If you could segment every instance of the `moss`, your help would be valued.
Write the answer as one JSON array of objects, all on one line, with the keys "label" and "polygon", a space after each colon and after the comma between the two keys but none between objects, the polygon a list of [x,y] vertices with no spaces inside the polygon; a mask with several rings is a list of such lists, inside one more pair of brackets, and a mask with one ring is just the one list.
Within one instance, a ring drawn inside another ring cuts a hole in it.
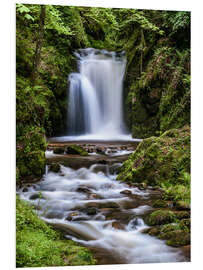
[{"label": "moss", "polygon": [[191,224],[190,219],[191,218],[185,218],[180,221],[180,225],[181,229],[190,231]]},{"label": "moss", "polygon": [[173,231],[166,234],[168,235],[166,236],[168,240],[167,239],[166,244],[171,246],[176,247],[188,245],[190,244],[190,234],[185,232],[186,231],[178,230],[177,231]]},{"label": "moss", "polygon": [[86,151],[81,147],[77,145],[70,145],[72,146],[68,146],[65,150],[66,153],[69,154],[77,154],[83,156],[87,156],[88,154],[88,152]]},{"label": "moss", "polygon": [[53,152],[56,154],[64,154],[65,150],[63,147],[56,147],[58,148],[54,148]]},{"label": "moss", "polygon": [[167,224],[172,222],[175,221],[175,215],[172,211],[164,210],[158,210],[153,212],[152,212],[149,217],[148,217],[146,221],[147,223],[148,224],[152,226],[157,225]]},{"label": "moss", "polygon": [[96,261],[93,258],[90,252],[84,247],[82,247],[70,240],[65,240],[60,232],[55,231],[43,221],[38,218],[34,213],[31,207],[17,197],[16,206],[16,267],[37,267],[56,266],[79,265],[90,265],[95,264]]},{"label": "moss", "polygon": [[156,200],[152,205],[153,207],[158,208],[166,208],[168,206],[167,202],[166,202],[163,200]]},{"label": "moss", "polygon": [[46,148],[46,142],[44,134],[44,129],[36,126],[25,126],[23,130],[23,133],[18,137],[17,144],[16,158],[17,162],[17,167],[19,171],[19,178],[27,177],[31,176],[35,176],[39,177],[43,175],[45,170],[45,156],[44,152]]},{"label": "moss", "polygon": [[52,163],[49,168],[50,171],[58,173],[60,170],[60,164],[56,163]]},{"label": "moss", "polygon": [[180,219],[190,218],[190,213],[187,211],[178,211],[173,213],[175,213],[177,219],[182,220]]}]

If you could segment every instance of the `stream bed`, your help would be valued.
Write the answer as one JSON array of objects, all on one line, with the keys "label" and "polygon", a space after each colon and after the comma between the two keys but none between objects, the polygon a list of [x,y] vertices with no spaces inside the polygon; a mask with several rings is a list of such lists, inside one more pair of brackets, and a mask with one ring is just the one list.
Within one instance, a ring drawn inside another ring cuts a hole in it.
[{"label": "stream bed", "polygon": [[[160,191],[152,188],[142,189],[135,185],[130,186],[125,183],[116,180],[117,170],[122,164],[120,156],[127,158],[131,152],[127,149],[109,152],[108,148],[104,155],[112,157],[114,162],[105,162],[102,164],[97,162],[87,167],[76,168],[60,165],[60,172],[54,172],[50,170],[50,165],[47,164],[46,173],[41,181],[24,187],[19,188],[17,192],[22,199],[35,206],[36,212],[40,217],[55,228],[63,231],[66,238],[71,239],[91,249],[97,260],[97,264],[117,264],[171,262],[189,261],[180,248],[175,248],[167,246],[164,241],[141,232],[148,227],[144,221],[146,215],[150,213],[153,209],[151,205],[153,201],[160,197]],[[50,151],[45,154],[49,159],[57,157]],[[91,159],[98,154],[92,153]],[[56,155],[62,158],[64,155]],[[118,157],[117,163],[114,159]]]}]

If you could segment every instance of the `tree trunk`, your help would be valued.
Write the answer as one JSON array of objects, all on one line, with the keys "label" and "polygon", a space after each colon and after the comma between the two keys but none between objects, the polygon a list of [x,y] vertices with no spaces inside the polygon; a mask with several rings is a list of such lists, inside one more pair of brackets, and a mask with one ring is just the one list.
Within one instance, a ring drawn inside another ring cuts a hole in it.
[{"label": "tree trunk", "polygon": [[36,44],[36,48],[34,58],[33,64],[32,81],[32,85],[35,85],[36,79],[37,81],[38,73],[38,69],[40,61],[40,57],[43,40],[44,34],[44,27],[46,12],[46,7],[45,5],[41,5],[41,9],[39,25],[38,35]]}]

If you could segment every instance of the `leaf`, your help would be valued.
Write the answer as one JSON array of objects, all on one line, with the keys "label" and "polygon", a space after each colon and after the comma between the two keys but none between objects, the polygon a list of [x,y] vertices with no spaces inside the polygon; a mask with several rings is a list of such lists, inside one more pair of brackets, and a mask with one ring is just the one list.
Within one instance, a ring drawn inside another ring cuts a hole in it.
[{"label": "leaf", "polygon": [[35,21],[34,20],[34,19],[31,15],[27,14],[24,16],[24,17],[29,20]]},{"label": "leaf", "polygon": [[24,13],[30,12],[30,9],[25,6],[26,5],[21,4],[17,4],[16,7],[18,12],[22,13],[26,12]]}]

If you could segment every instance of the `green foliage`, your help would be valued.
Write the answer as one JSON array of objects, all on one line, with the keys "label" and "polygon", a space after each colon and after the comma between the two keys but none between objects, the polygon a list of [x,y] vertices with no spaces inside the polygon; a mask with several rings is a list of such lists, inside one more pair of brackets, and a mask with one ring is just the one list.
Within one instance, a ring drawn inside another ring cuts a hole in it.
[{"label": "green foliage", "polygon": [[16,207],[16,267],[39,267],[56,266],[79,265],[91,265],[96,263],[92,256],[90,252],[85,248],[78,245],[70,240],[64,240],[62,234],[54,230],[43,221],[38,218],[34,213],[32,208],[26,203],[22,201],[17,196]]},{"label": "green foliage", "polygon": [[73,35],[73,33],[68,25],[65,25],[64,21],[63,23],[62,15],[63,15],[57,7],[58,6],[53,6],[49,5],[47,6],[46,7],[46,11],[47,13],[45,25],[45,29],[54,30],[56,30],[59,35],[63,34],[64,35],[69,36]]},{"label": "green foliage", "polygon": [[44,152],[46,148],[46,141],[44,135],[44,129],[40,127],[34,126],[21,126],[21,128],[20,132],[21,136],[18,137],[16,147],[16,165],[19,171],[18,178],[28,177],[35,176],[39,177],[43,175],[45,170],[45,156]]}]

